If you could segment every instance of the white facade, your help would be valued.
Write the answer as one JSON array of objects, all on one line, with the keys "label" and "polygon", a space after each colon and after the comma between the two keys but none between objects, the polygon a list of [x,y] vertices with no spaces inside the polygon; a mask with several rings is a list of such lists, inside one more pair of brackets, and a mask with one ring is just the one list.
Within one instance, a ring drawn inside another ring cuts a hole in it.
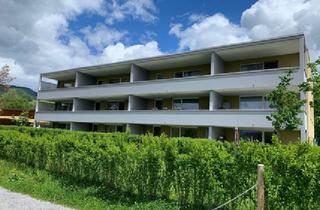
[{"label": "white facade", "polygon": [[[305,48],[303,35],[293,35],[295,36],[282,37],[274,39],[205,49],[178,54],[155,57],[122,62],[47,73],[40,75],[40,82],[37,100],[37,108],[35,118],[36,122],[59,122],[68,123],[73,130],[91,130],[91,124],[123,124],[134,130],[138,130],[139,125],[161,125],[187,127],[201,126],[208,129],[207,138],[217,138],[221,133],[222,128],[238,128],[267,131],[272,131],[271,122],[265,118],[273,111],[267,108],[255,109],[235,109],[223,107],[223,98],[231,95],[244,96],[262,96],[274,89],[279,82],[279,77],[285,74],[289,69],[293,71],[292,89],[297,89],[298,84],[305,80]],[[280,67],[269,69],[254,69],[249,71],[231,72],[225,72],[225,63],[234,61],[284,55],[297,53],[300,55],[299,65],[295,66]],[[167,97],[176,98],[186,98],[195,96],[208,97],[207,108],[199,110],[157,110],[148,108],[148,100]],[[209,74],[190,77],[151,80],[148,74],[157,71],[180,68],[187,66],[195,66],[205,64],[210,66]],[[113,101],[121,100],[125,101],[124,110],[97,110],[98,102],[103,99]],[[130,79],[125,83],[98,84],[97,77],[110,77],[119,73],[129,75]],[[69,80],[74,81],[74,87],[57,88],[57,84],[53,84],[45,80],[45,78],[56,81]],[[304,122],[301,128],[301,139],[305,139],[306,117],[302,116]],[[57,102],[62,108],[57,111]],[[66,108],[68,103],[72,108]]]}]

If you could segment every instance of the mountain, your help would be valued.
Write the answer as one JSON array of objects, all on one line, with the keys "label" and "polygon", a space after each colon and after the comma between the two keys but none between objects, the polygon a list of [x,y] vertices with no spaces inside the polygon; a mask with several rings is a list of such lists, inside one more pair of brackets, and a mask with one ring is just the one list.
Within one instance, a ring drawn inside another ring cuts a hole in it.
[{"label": "mountain", "polygon": [[31,96],[29,97],[35,100],[37,95],[37,93],[33,90],[29,88],[20,86],[11,85],[10,88],[10,89],[14,89],[19,92],[23,92],[29,96]]}]

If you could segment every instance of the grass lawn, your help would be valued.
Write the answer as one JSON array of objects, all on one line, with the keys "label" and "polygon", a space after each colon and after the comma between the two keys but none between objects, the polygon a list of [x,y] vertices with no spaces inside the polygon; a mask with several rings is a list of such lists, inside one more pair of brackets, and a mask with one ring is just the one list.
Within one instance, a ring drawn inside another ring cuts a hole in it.
[{"label": "grass lawn", "polygon": [[159,210],[166,209],[164,210],[179,209],[178,205],[174,203],[169,203],[165,201],[138,201],[126,196],[117,194],[116,192],[97,185],[87,183],[87,184],[80,183],[67,177],[51,174],[43,170],[33,169],[25,165],[14,163],[0,159],[0,186],[13,191],[29,195],[35,198],[52,202],[57,204],[61,204],[71,208],[82,209],[110,209],[114,210],[127,209],[152,209]]}]

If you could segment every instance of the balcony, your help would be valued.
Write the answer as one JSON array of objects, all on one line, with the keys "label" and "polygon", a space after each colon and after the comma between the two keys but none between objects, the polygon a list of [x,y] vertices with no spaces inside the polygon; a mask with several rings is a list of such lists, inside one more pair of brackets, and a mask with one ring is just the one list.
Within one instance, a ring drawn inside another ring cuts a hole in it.
[{"label": "balcony", "polygon": [[53,112],[37,112],[35,120],[40,121],[67,122],[99,123],[120,124],[134,124],[159,125],[163,124],[170,125],[199,126],[237,127],[256,128],[272,128],[271,122],[266,119],[266,116],[271,114],[271,110],[216,110],[212,111],[204,110],[181,110],[177,111],[173,110],[159,111],[145,110],[123,111],[86,111],[64,112],[57,111]]},{"label": "balcony", "polygon": [[[213,90],[219,93],[226,93],[234,91],[255,91],[264,90],[268,91],[273,89],[279,82],[279,76],[285,75],[283,74],[290,69],[288,68],[281,69],[261,70],[245,72],[221,73],[216,75],[212,75],[195,77],[171,79],[144,81],[140,81],[129,83],[97,85],[90,85],[72,88],[44,90],[38,92],[38,99],[48,100],[61,99],[82,98],[87,98],[85,99],[104,97],[102,98],[124,97],[129,95],[142,96],[140,97],[155,95],[179,94],[198,93]],[[301,81],[298,68],[290,68],[294,71],[292,85],[297,86]]]}]

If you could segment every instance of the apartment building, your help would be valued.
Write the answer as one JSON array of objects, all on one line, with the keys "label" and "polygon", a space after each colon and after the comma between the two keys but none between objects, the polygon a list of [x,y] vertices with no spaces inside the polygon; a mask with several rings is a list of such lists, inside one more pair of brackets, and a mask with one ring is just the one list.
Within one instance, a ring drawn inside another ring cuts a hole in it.
[{"label": "apartment building", "polygon": [[[279,77],[291,69],[294,77],[291,88],[298,91],[298,85],[310,76],[310,71],[305,64],[309,61],[304,34],[295,35],[264,40],[216,47],[169,55],[132,60],[102,65],[84,67],[41,74],[40,79],[35,119],[37,126],[45,125],[57,128],[63,128],[74,130],[109,132],[120,132],[129,131],[136,134],[151,133],[155,135],[165,134],[172,137],[183,136],[204,138],[234,140],[235,129],[239,129],[240,137],[244,139],[257,139],[263,142],[270,142],[273,130],[271,123],[266,118],[272,111],[265,97],[267,93],[274,89],[279,82]],[[281,137],[285,142],[292,141],[310,141],[314,138],[313,123],[313,110],[307,102],[300,116],[303,122],[299,129],[292,131],[281,131]],[[300,93],[299,97],[312,101],[312,94]]]}]

